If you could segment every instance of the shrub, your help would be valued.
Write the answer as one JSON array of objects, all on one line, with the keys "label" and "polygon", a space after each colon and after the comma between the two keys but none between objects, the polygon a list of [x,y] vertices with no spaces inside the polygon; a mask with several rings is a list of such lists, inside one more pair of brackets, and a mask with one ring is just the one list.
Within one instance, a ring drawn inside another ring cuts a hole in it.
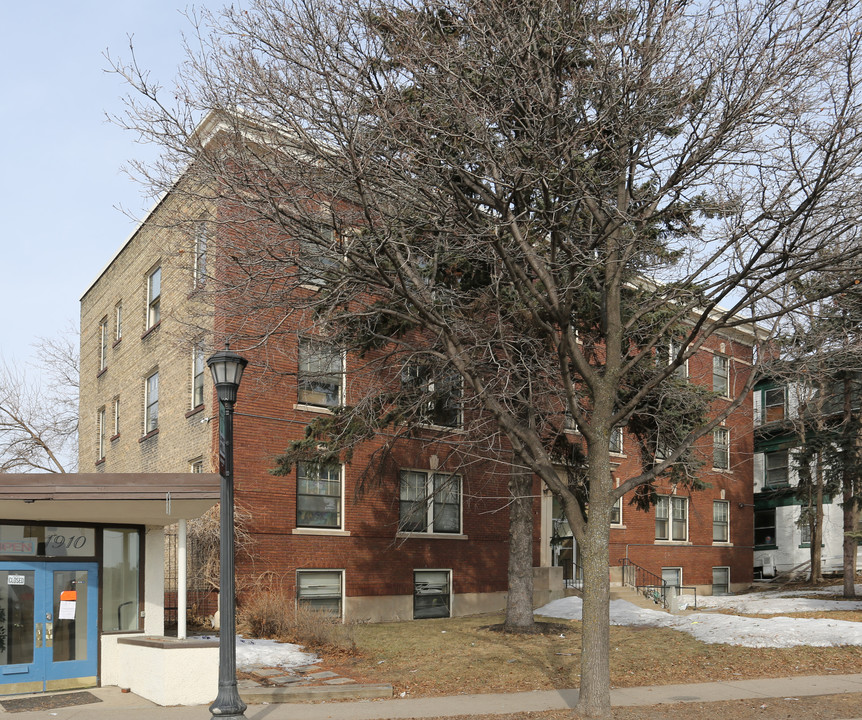
[{"label": "shrub", "polygon": [[292,597],[276,590],[261,590],[247,595],[238,611],[238,624],[240,631],[253,637],[274,639],[298,644],[310,649],[354,654],[356,649],[353,626],[329,614],[303,605],[297,605]]}]

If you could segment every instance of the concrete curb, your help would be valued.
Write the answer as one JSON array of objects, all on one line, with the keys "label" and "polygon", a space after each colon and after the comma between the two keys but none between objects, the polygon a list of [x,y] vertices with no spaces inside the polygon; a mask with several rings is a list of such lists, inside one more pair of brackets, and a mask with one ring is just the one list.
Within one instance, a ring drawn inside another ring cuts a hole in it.
[{"label": "concrete curb", "polygon": [[341,685],[302,687],[265,687],[245,689],[240,689],[240,696],[247,704],[319,702],[331,700],[360,700],[392,698],[394,688],[388,684],[347,684]]}]

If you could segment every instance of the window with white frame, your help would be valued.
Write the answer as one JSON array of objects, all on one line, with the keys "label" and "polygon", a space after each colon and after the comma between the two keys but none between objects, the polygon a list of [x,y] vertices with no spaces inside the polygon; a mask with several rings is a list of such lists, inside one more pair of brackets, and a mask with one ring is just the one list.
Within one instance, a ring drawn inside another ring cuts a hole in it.
[{"label": "window with white frame", "polygon": [[298,527],[340,529],[342,525],[342,467],[335,464],[314,464],[300,461],[297,465],[297,515],[296,522]]},{"label": "window with white frame", "polygon": [[113,403],[113,437],[117,437],[120,433],[120,398],[115,396]]},{"label": "window with white frame", "polygon": [[667,588],[669,593],[674,594],[679,594],[679,591],[682,584],[682,567],[664,567],[662,570],[662,579]]},{"label": "window with white frame", "polygon": [[622,525],[622,498],[618,498],[614,504],[611,510],[611,515],[610,524],[620,526],[618,525]]},{"label": "window with white frame", "polygon": [[204,463],[203,458],[198,458],[193,460],[189,464],[189,469],[191,473],[196,474],[202,474],[204,471]]},{"label": "window with white frame", "polygon": [[805,545],[810,545],[811,541],[811,526],[807,521],[803,521],[800,526],[800,544]]},{"label": "window with white frame", "polygon": [[713,356],[713,391],[719,394],[723,397],[729,397],[730,390],[729,377],[729,357],[717,354]]},{"label": "window with white frame", "polygon": [[154,431],[158,428],[159,386],[159,372],[154,372],[146,378],[145,385],[145,399],[144,434]]},{"label": "window with white frame", "polygon": [[451,616],[451,572],[447,570],[415,570],[414,575],[414,602],[413,619],[446,618]]},{"label": "window with white frame", "polygon": [[193,348],[192,369],[192,392],[191,405],[192,409],[202,406],[204,401],[205,356],[203,342],[195,343]]},{"label": "window with white frame", "polygon": [[713,468],[723,470],[730,470],[730,433],[728,429],[724,428],[715,428],[713,432]]},{"label": "window with white frame", "polygon": [[338,617],[342,617],[343,578],[344,570],[297,570],[296,581],[296,593],[297,603],[318,611]]},{"label": "window with white frame", "polygon": [[195,232],[193,250],[193,286],[198,289],[204,285],[206,276],[208,235],[209,231],[208,224],[204,221],[200,221],[195,228]]},{"label": "window with white frame", "polygon": [[457,534],[461,532],[461,477],[456,475],[409,470],[402,470],[400,474],[400,502],[399,529],[403,532],[426,533],[452,533]]},{"label": "window with white frame", "polygon": [[613,454],[623,454],[623,429],[620,427],[611,428],[609,452]]},{"label": "window with white frame", "polygon": [[[683,344],[676,340],[671,340],[668,345],[666,358],[667,364],[672,364],[680,353]],[[682,380],[688,380],[688,359],[686,359],[673,371],[673,377]]]},{"label": "window with white frame", "polygon": [[725,595],[729,594],[729,589],[730,581],[729,577],[730,567],[712,567],[712,595]]},{"label": "window with white frame", "polygon": [[98,410],[97,415],[97,460],[101,461],[105,458],[106,436],[106,409],[103,407]]},{"label": "window with white frame", "polygon": [[656,517],[655,526],[655,540],[687,542],[688,518],[688,498],[673,496],[658,496],[655,508]]},{"label": "window with white frame", "polygon": [[147,280],[147,309],[146,328],[150,329],[160,322],[160,306],[161,284],[161,269],[158,267],[149,273]]},{"label": "window with white frame", "polygon": [[426,424],[444,427],[460,427],[462,423],[461,403],[462,393],[462,377],[453,371],[434,373],[429,365],[409,364],[402,369],[401,376],[402,387],[409,393],[414,390],[419,397],[421,421]]},{"label": "window with white frame", "polygon": [[764,453],[764,462],[765,470],[764,485],[768,488],[782,487],[789,485],[789,473],[790,457],[788,449]]},{"label": "window with white frame", "polygon": [[108,320],[107,316],[100,321],[99,330],[100,356],[99,354],[99,372],[103,371],[107,368],[108,336],[109,332],[108,327]]},{"label": "window with white frame", "polygon": [[343,355],[340,349],[325,342],[305,338],[300,340],[299,347],[298,378],[297,383],[299,404],[325,408],[338,407],[343,403],[343,385],[344,381],[343,362]]},{"label": "window with white frame", "polygon": [[115,307],[115,325],[114,342],[118,342],[122,338],[123,324],[122,304],[120,301]]},{"label": "window with white frame", "polygon": [[713,502],[713,542],[725,543],[729,541],[729,502],[719,500]]}]

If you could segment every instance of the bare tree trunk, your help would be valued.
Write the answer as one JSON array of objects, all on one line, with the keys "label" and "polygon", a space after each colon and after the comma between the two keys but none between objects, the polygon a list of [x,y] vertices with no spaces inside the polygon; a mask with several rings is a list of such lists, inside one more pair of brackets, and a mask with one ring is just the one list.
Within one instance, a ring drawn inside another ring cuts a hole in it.
[{"label": "bare tree trunk", "polygon": [[513,467],[509,482],[510,496],[508,588],[505,622],[506,629],[521,632],[534,628],[533,605],[532,547],[533,533],[532,489],[533,477],[531,473],[517,467]]},{"label": "bare tree trunk", "polygon": [[815,583],[822,581],[822,535],[824,514],[823,509],[823,476],[822,455],[818,452],[816,462],[814,497],[813,496],[814,507],[810,522],[810,582]]},{"label": "bare tree trunk", "polygon": [[843,598],[856,598],[855,585],[857,562],[857,548],[858,542],[855,536],[858,524],[859,512],[857,501],[857,487],[856,442],[850,431],[852,419],[852,386],[850,378],[846,377],[843,383],[842,452],[843,462],[843,528],[844,532],[843,543]]},{"label": "bare tree trunk", "polygon": [[852,491],[845,486],[843,516],[844,535],[843,542],[843,598],[856,598],[855,585],[857,562],[857,539],[847,534],[856,531],[859,514]]},{"label": "bare tree trunk", "polygon": [[609,528],[611,503],[608,496],[610,485],[610,470],[608,456],[604,454],[605,462],[593,464],[593,457],[589,469],[591,492],[590,516],[587,523],[582,554],[584,581],[583,596],[581,674],[580,689],[577,711],[583,718],[609,718],[611,714],[610,694],[609,643],[609,608],[610,592],[609,569]]}]

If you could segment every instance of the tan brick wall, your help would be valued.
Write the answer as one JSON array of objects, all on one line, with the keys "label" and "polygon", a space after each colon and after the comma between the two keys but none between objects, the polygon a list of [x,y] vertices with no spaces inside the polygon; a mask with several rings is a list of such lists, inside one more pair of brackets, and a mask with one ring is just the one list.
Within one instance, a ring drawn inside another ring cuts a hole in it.
[{"label": "tan brick wall", "polygon": [[[169,196],[127,242],[81,300],[81,345],[79,465],[82,472],[181,472],[189,470],[190,459],[204,457],[206,471],[211,471],[212,441],[217,421],[207,422],[216,412],[208,368],[204,374],[204,407],[191,414],[193,341],[201,337],[211,340],[209,331],[188,325],[189,318],[211,327],[203,300],[194,292],[192,267],[193,226],[172,223],[178,200]],[[159,374],[158,432],[144,438],[145,379],[156,370]],[[147,330],[147,281],[150,271],[161,266],[160,322]],[[104,462],[98,462],[97,411],[106,407],[106,432]],[[108,318],[109,336],[106,367],[100,372],[100,323],[104,317]],[[116,307],[122,305],[122,337],[116,340]],[[119,434],[114,434],[114,400],[119,399]],[[192,217],[201,217],[199,208]],[[207,355],[213,350],[208,343]]]}]

